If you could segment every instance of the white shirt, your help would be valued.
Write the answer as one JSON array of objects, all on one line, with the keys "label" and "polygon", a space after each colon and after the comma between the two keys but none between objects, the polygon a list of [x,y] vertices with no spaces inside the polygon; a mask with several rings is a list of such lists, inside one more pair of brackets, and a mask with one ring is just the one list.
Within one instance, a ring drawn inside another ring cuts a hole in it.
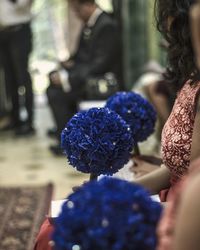
[{"label": "white shirt", "polygon": [[[67,71],[63,69],[61,70],[59,70],[59,75],[61,82],[62,87],[64,92],[68,92],[72,89],[71,88],[69,81],[69,75]],[[103,11],[98,7],[97,7],[90,17],[87,23],[88,28],[89,27],[93,27],[95,24],[98,18],[101,14]]]},{"label": "white shirt", "polygon": [[16,3],[11,2],[13,1],[7,0],[0,0],[0,27],[6,27],[19,24],[28,22],[30,21],[32,16],[31,13],[31,7],[33,0],[17,0]]}]

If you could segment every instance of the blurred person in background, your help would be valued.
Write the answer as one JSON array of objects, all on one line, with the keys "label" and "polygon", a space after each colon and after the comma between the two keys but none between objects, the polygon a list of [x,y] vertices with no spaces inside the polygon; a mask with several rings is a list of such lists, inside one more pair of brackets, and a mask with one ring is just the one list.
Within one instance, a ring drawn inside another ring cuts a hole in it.
[{"label": "blurred person in background", "polygon": [[2,67],[2,57],[0,54],[0,129],[4,127],[5,127],[8,122],[9,118],[7,116],[8,110],[8,106],[7,108],[8,104],[7,99],[6,87],[4,83],[4,73]]},{"label": "blurred person in background", "polygon": [[62,153],[60,146],[60,134],[66,123],[77,111],[77,105],[79,100],[85,98],[85,85],[87,80],[93,77],[103,76],[106,72],[113,72],[119,79],[120,71],[118,66],[120,63],[120,41],[117,23],[111,16],[103,11],[95,2],[95,0],[68,0],[74,10],[78,18],[82,20],[84,25],[81,33],[77,50],[75,54],[66,61],[61,63],[61,69],[54,71],[49,74],[50,81],[50,85],[47,90],[47,94],[49,102],[56,124],[56,133],[57,141],[56,145],[50,146],[50,150],[56,155],[61,155]]},{"label": "blurred person in background", "polygon": [[[159,89],[160,87],[162,91],[162,84],[165,84],[163,77],[165,70],[157,61],[151,60],[146,64],[145,64],[143,69],[143,73],[136,82],[133,86],[132,90],[142,92],[151,101],[155,108],[158,114],[158,117],[162,124],[166,121],[170,113],[171,109],[168,108],[167,100],[166,100],[170,95],[167,90],[163,87],[164,89],[162,94],[161,90],[159,93]],[[165,96],[166,94],[166,98],[164,98]]]},{"label": "blurred person in background", "polygon": [[[5,83],[8,97],[10,98],[12,106],[10,114],[10,124],[4,129],[14,129],[16,135],[32,135],[35,131],[33,127],[33,100],[32,83],[28,68],[29,55],[30,55],[32,48],[32,36],[30,24],[32,15],[31,14],[31,7],[34,0],[0,0],[0,53],[2,60],[2,66],[5,76]],[[23,103],[27,113],[27,118],[24,122],[20,116],[20,106],[21,102],[19,92],[20,87],[25,97]]]}]

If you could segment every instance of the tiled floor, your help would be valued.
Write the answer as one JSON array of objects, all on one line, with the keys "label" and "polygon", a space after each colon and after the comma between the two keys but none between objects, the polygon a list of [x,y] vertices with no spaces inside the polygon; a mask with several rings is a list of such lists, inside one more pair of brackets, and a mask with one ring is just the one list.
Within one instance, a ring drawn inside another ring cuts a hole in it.
[{"label": "tiled floor", "polygon": [[0,186],[17,186],[36,185],[51,182],[55,185],[54,199],[61,199],[71,192],[71,188],[82,183],[84,179],[88,179],[88,176],[79,173],[69,166],[65,157],[55,157],[49,152],[48,147],[53,141],[46,136],[46,130],[51,127],[53,123],[51,117],[50,113],[46,105],[40,106],[36,108],[36,123],[37,135],[27,138],[15,138],[11,132],[0,133]]}]

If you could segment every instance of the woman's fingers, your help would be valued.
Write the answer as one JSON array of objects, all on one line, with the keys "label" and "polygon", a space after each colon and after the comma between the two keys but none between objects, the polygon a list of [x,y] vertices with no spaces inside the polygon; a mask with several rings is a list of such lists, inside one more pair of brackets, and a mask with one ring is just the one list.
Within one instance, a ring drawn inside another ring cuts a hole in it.
[{"label": "woman's fingers", "polygon": [[133,157],[133,164],[130,168],[130,171],[133,172],[136,178],[140,177],[153,171],[159,168],[159,166],[145,161],[140,158],[141,157]]}]

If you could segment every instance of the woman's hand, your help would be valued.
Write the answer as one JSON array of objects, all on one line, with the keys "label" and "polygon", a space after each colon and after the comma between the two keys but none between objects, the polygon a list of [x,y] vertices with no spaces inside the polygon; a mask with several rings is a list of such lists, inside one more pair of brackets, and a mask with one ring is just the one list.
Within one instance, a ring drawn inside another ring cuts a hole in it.
[{"label": "woman's hand", "polygon": [[81,185],[72,187],[72,191],[75,192],[79,190],[82,186],[88,182],[89,181],[84,181]]},{"label": "woman's hand", "polygon": [[147,174],[160,168],[161,163],[162,163],[161,159],[151,156],[136,156],[138,157],[133,157],[132,159],[134,163],[132,167],[130,167],[131,172],[133,172],[136,178],[138,178]]},{"label": "woman's hand", "polygon": [[133,159],[134,157],[136,158],[147,162],[155,165],[159,166],[163,163],[162,159],[151,155],[141,155],[139,156],[133,155]]},{"label": "woman's hand", "polygon": [[72,60],[67,60],[65,61],[61,61],[60,63],[61,67],[67,70],[73,67],[74,65],[74,61]]},{"label": "woman's hand", "polygon": [[62,84],[61,85],[61,80],[58,72],[56,70],[55,72],[51,74],[50,79],[51,83],[55,86],[61,86]]}]

